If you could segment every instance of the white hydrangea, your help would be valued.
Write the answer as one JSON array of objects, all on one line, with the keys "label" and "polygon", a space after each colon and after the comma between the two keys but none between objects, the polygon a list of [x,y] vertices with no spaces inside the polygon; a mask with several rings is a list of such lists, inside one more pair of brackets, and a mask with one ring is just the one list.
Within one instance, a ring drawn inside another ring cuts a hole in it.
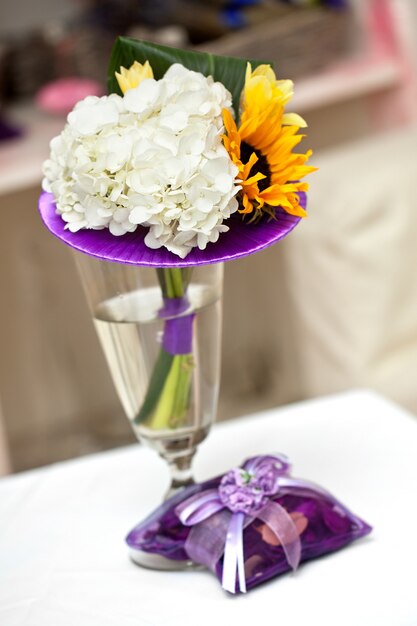
[{"label": "white hydrangea", "polygon": [[120,235],[134,231],[139,224],[150,228],[144,242],[151,248],[165,247],[183,259],[195,245],[204,250],[207,243],[217,241],[219,234],[229,229],[224,223],[238,207],[235,196],[240,187],[236,183],[237,169],[222,144],[221,136],[223,132],[222,109],[231,107],[231,95],[221,83],[176,64],[171,66],[161,80],[146,79],[137,88],[127,91],[123,97],[115,94],[99,98],[90,96],[78,103],[69,115],[63,132],[52,140],[50,159],[45,162],[43,188],[54,194],[58,211],[70,230],[109,228],[111,234]]}]

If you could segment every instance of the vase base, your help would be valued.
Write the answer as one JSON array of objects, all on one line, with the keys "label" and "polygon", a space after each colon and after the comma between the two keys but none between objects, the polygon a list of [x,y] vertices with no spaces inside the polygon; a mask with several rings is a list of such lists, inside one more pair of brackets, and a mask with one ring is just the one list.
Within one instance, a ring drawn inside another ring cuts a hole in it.
[{"label": "vase base", "polygon": [[129,551],[129,555],[131,559],[135,564],[148,569],[171,571],[177,571],[193,569],[199,569],[202,567],[190,561],[181,561],[169,559],[158,554],[154,554],[131,548]]}]

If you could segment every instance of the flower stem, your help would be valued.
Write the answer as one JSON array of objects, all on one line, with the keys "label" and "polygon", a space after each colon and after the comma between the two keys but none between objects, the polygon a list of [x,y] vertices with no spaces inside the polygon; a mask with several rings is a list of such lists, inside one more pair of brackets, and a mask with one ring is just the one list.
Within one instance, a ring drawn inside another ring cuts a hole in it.
[{"label": "flower stem", "polygon": [[185,296],[190,280],[192,271],[191,268],[158,268],[157,273],[164,298],[174,299],[175,298],[181,298]]},{"label": "flower stem", "polygon": [[[153,430],[175,429],[182,425],[186,417],[189,407],[191,395],[191,384],[194,366],[192,352],[183,353],[184,345],[189,346],[184,350],[190,350],[192,345],[192,338],[194,314],[169,317],[165,323],[164,330],[163,346],[154,367],[145,399],[140,411],[133,421],[137,424],[142,423]],[[157,272],[163,296],[168,303],[161,313],[168,314],[170,300],[175,300],[177,315],[188,308],[188,303],[186,295],[191,276],[191,270],[187,268],[158,268]],[[173,341],[172,336],[182,338],[179,342]]]}]

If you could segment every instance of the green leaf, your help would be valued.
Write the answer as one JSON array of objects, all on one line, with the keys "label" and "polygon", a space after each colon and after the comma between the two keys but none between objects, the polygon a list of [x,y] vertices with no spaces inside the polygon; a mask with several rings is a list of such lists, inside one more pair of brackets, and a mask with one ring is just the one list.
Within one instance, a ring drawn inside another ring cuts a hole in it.
[{"label": "green leaf", "polygon": [[[212,75],[214,80],[223,83],[231,93],[233,98],[233,104],[236,114],[238,113],[240,95],[244,84],[246,66],[248,59],[213,55],[208,53],[189,50],[183,50],[120,36],[113,47],[108,70],[108,88],[110,93],[121,93],[114,73],[122,67],[129,68],[135,60],[143,63],[148,60],[153,70],[156,79],[161,79],[169,67],[175,63],[180,63],[187,68],[201,73],[206,76]],[[257,60],[250,60],[253,69],[264,62]]]}]

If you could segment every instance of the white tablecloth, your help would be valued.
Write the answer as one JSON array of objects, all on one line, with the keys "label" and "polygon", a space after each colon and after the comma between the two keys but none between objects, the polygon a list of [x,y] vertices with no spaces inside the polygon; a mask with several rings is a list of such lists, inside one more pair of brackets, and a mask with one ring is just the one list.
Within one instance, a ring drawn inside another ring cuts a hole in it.
[{"label": "white tablecloth", "polygon": [[165,466],[155,453],[138,445],[0,479],[0,626],[152,626],[259,625],[262,619],[269,624],[323,626],[411,626],[417,624],[417,548],[415,530],[417,515],[417,419],[373,393],[360,391],[303,403],[217,425],[200,449],[194,466],[199,480],[239,464],[249,455],[278,451],[286,452],[294,464],[293,474],[322,484],[375,528],[371,535],[336,553],[302,565],[296,574],[285,575],[241,596],[228,596],[211,573],[204,571],[163,573],[139,568],[129,561],[123,536],[158,503],[169,481]]}]

